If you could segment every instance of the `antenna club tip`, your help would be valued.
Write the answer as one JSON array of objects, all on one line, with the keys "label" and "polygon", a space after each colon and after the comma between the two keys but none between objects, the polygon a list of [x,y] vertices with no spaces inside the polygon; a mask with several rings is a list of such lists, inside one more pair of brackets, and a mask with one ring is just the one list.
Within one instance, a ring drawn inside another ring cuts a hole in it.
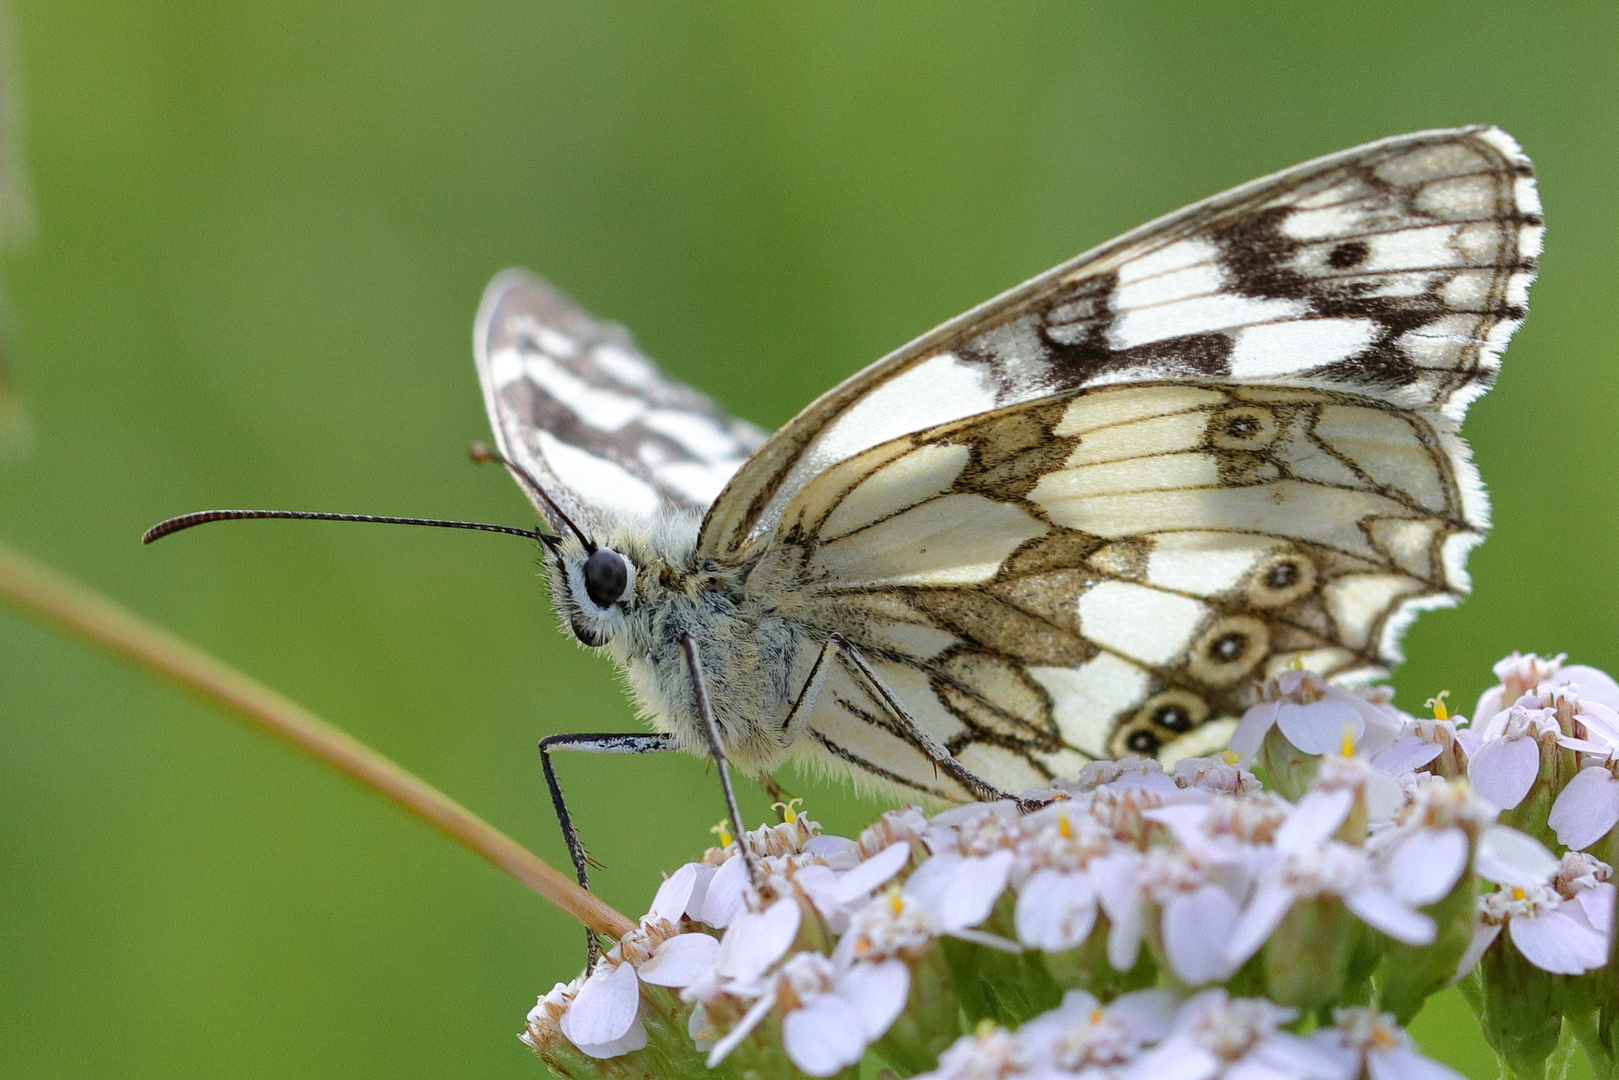
[{"label": "antenna club tip", "polygon": [[480,441],[471,444],[468,449],[468,456],[471,461],[482,464],[501,460],[500,456],[486,444]]}]

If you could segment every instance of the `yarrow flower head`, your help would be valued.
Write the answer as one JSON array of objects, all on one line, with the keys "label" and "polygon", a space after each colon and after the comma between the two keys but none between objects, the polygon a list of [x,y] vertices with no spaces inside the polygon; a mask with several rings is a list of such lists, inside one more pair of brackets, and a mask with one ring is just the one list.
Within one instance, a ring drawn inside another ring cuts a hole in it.
[{"label": "yarrow flower head", "polygon": [[[1347,691],[1304,671],[1277,676],[1239,726],[1237,749],[1164,766],[1145,757],[1095,763],[1018,801],[967,804],[930,815],[917,806],[888,811],[854,840],[827,836],[790,801],[777,806],[784,820],[723,843],[668,875],[639,925],[576,980],[555,986],[530,1012],[522,1037],[563,1077],[840,1076],[874,1054],[904,1076],[1110,1080],[1455,1080],[1452,1072],[1424,1057],[1400,1026],[1449,978],[1470,978],[1492,1019],[1486,1035],[1520,1075],[1547,1055],[1545,1002],[1569,1014],[1577,1032],[1596,1032],[1615,900],[1607,841],[1619,824],[1619,716],[1603,700],[1612,681],[1592,670],[1516,655],[1496,669],[1501,683],[1472,726],[1433,697],[1431,719],[1404,717],[1381,691]],[[751,879],[739,852],[746,843],[764,873]],[[1299,1017],[1327,1026],[1297,1035]],[[1581,1036],[1591,1055],[1608,1050]]]}]

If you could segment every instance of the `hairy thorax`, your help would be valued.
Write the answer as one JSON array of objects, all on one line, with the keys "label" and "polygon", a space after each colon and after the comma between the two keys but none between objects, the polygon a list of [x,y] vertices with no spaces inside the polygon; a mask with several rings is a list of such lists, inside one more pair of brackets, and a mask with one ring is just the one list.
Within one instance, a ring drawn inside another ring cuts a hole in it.
[{"label": "hairy thorax", "polygon": [[656,729],[673,735],[681,748],[706,755],[708,744],[695,708],[690,675],[679,644],[687,633],[696,641],[711,704],[727,753],[737,767],[752,773],[774,769],[786,755],[792,738],[783,731],[805,656],[812,657],[818,646],[808,640],[805,631],[778,613],[772,590],[753,579],[758,559],[724,567],[695,557],[696,524],[690,518],[671,516],[659,530],[611,534],[607,542],[635,564],[634,596],[624,606],[623,621],[602,648],[620,668],[642,716]]}]

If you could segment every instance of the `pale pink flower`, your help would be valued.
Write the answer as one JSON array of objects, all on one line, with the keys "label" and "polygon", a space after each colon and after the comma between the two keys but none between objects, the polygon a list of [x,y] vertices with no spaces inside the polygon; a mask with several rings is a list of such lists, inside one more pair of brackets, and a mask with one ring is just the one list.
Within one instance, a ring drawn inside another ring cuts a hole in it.
[{"label": "pale pink flower", "polygon": [[898,959],[874,964],[857,963],[841,971],[821,953],[803,952],[794,954],[761,990],[759,998],[730,1031],[712,1045],[707,1064],[715,1068],[779,1003],[790,1002],[782,1021],[783,1048],[794,1065],[810,1076],[828,1077],[861,1060],[869,1043],[882,1036],[903,1010],[909,990],[909,970]]},{"label": "pale pink flower", "polygon": [[1180,788],[1225,795],[1244,795],[1257,794],[1262,788],[1257,778],[1249,769],[1250,762],[1246,756],[1233,750],[1227,750],[1218,755],[1198,758],[1182,758],[1174,764],[1174,781]]},{"label": "pale pink flower", "polygon": [[1462,1080],[1461,1075],[1448,1067],[1422,1055],[1410,1036],[1395,1022],[1393,1015],[1362,1007],[1333,1010],[1334,1025],[1314,1031],[1307,1038],[1311,1046],[1336,1062],[1339,1069],[1336,1080],[1356,1080],[1363,1075],[1369,1080]]},{"label": "pale pink flower", "polygon": [[904,962],[896,959],[875,963],[857,963],[840,972],[819,953],[798,953],[784,966],[781,977],[792,989],[798,1004],[783,1017],[782,1037],[784,1049],[795,1065],[809,1076],[828,1077],[861,1060],[868,1044],[882,1036],[904,1009],[911,984],[909,970]]},{"label": "pale pink flower", "polygon": [[1258,951],[1297,901],[1335,895],[1363,922],[1397,940],[1417,946],[1433,941],[1437,929],[1431,918],[1417,910],[1411,899],[1396,892],[1374,867],[1365,849],[1330,839],[1353,805],[1353,793],[1344,789],[1308,792],[1278,832],[1270,865],[1262,873],[1257,887],[1225,947],[1225,959],[1237,967]]},{"label": "pale pink flower", "polygon": [[988,1030],[963,1036],[939,1055],[938,1064],[934,1070],[918,1075],[914,1080],[998,1080],[1022,1075],[1032,1063],[1033,1057],[1017,1036],[998,1026]]},{"label": "pale pink flower", "polygon": [[604,957],[580,987],[560,1021],[561,1031],[576,1048],[593,1059],[614,1057],[643,1048],[647,1042],[647,1034],[639,1016],[640,997],[638,976],[630,963],[614,963]]},{"label": "pale pink flower", "polygon": [[1539,774],[1542,741],[1553,742],[1562,734],[1552,709],[1529,709],[1514,705],[1510,710],[1497,714],[1482,731],[1480,744],[1469,752],[1468,776],[1477,794],[1501,810],[1508,810],[1517,806],[1532,788]]},{"label": "pale pink flower", "polygon": [[1373,756],[1398,738],[1404,719],[1401,714],[1343,688],[1331,685],[1312,671],[1286,671],[1265,683],[1262,692],[1264,700],[1248,709],[1228,743],[1231,749],[1241,754],[1256,755],[1270,729],[1276,726],[1293,746],[1308,754],[1320,755],[1342,751],[1346,742],[1358,752]]},{"label": "pale pink flower", "polygon": [[[1551,973],[1573,975],[1604,965],[1607,956],[1606,927],[1599,930],[1588,920],[1584,906],[1547,883],[1557,874],[1571,894],[1587,891],[1581,880],[1595,878],[1598,871],[1581,857],[1565,864],[1530,837],[1496,825],[1482,837],[1476,868],[1479,875],[1504,886],[1477,899],[1478,918],[1471,940],[1458,965],[1455,978],[1465,976],[1505,930],[1517,950],[1535,966]],[[1559,874],[1567,864],[1568,874]]]},{"label": "pale pink flower", "polygon": [[1515,651],[1492,667],[1493,672],[1499,681],[1498,685],[1483,692],[1473,712],[1475,726],[1487,725],[1498,713],[1506,710],[1525,694],[1532,692],[1542,683],[1559,676],[1566,654],[1543,659],[1533,653],[1524,654]]},{"label": "pale pink flower", "polygon": [[909,842],[896,842],[840,872],[822,864],[798,869],[792,876],[792,881],[811,899],[833,933],[841,934],[846,930],[851,914],[864,904],[872,892],[886,883],[902,870],[911,859],[912,849]]},{"label": "pale pink flower", "polygon": [[1091,1080],[1112,1080],[1146,1047],[1165,1038],[1173,1028],[1178,1004],[1170,991],[1155,989],[1125,993],[1104,1007],[1094,995],[1082,990],[1067,990],[1059,1006],[1024,1023],[1016,1034],[1036,1069],[1059,1070],[1063,1075],[1080,1074]]},{"label": "pale pink flower", "polygon": [[1297,1009],[1281,1007],[1261,998],[1231,999],[1223,989],[1211,989],[1191,997],[1179,1008],[1172,1032],[1157,1046],[1140,1054],[1124,1072],[1128,1080],[1213,1080],[1217,1077],[1257,1080],[1338,1080],[1339,1063],[1325,1052],[1281,1027],[1298,1016]]},{"label": "pale pink flower", "polygon": [[[1232,963],[1223,950],[1238,921],[1249,884],[1246,868],[1239,864],[1204,862],[1186,848],[1153,847],[1140,862],[1136,876],[1138,904],[1149,899],[1158,907],[1158,936],[1173,972],[1188,986],[1199,986],[1228,977],[1241,963]],[[1140,925],[1143,915],[1133,911],[1126,919],[1116,919],[1112,934],[1122,938],[1128,931]]]},{"label": "pale pink flower", "polygon": [[1550,811],[1547,822],[1561,844],[1575,850],[1586,848],[1606,835],[1619,821],[1619,778],[1615,777],[1616,762],[1610,759],[1600,764],[1590,764],[1574,776],[1559,794]]}]

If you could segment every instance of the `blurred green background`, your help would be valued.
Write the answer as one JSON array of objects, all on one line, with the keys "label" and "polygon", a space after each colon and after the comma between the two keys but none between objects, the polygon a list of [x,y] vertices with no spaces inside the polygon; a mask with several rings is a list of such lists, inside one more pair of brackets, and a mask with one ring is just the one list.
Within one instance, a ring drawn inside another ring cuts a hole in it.
[{"label": "blurred green background", "polygon": [[[1495,536],[1473,557],[1476,597],[1418,622],[1396,684],[1408,709],[1445,686],[1468,708],[1497,657],[1517,646],[1619,669],[1614,344],[1619,268],[1619,6],[1502,3],[804,4],[12,0],[12,87],[20,103],[35,227],[2,265],[14,370],[36,429],[31,455],[0,467],[0,536],[160,620],[391,754],[562,865],[533,743],[545,732],[636,728],[608,667],[556,633],[532,552],[509,538],[284,522],[221,526],[140,548],[143,527],[185,509],[244,505],[533,521],[514,484],[463,455],[486,430],[467,339],[480,289],[498,268],[525,263],[636,332],[648,352],[746,417],[773,427],[840,377],[961,309],[1127,227],[1249,177],[1386,134],[1473,121],[1505,125],[1537,159],[1550,226],[1544,272],[1498,389],[1476,407],[1467,430],[1495,499]],[[513,1038],[535,996],[579,968],[578,928],[519,886],[390,807],[165,686],[0,610],[0,1075],[23,1077],[535,1077],[543,1070]],[[607,898],[633,916],[668,869],[704,847],[721,807],[701,761],[564,759],[562,767]],[[1453,998],[1417,1022],[1429,1050],[1479,1078],[1495,1071]],[[813,816],[846,831],[872,812],[836,790],[806,786]]]}]

